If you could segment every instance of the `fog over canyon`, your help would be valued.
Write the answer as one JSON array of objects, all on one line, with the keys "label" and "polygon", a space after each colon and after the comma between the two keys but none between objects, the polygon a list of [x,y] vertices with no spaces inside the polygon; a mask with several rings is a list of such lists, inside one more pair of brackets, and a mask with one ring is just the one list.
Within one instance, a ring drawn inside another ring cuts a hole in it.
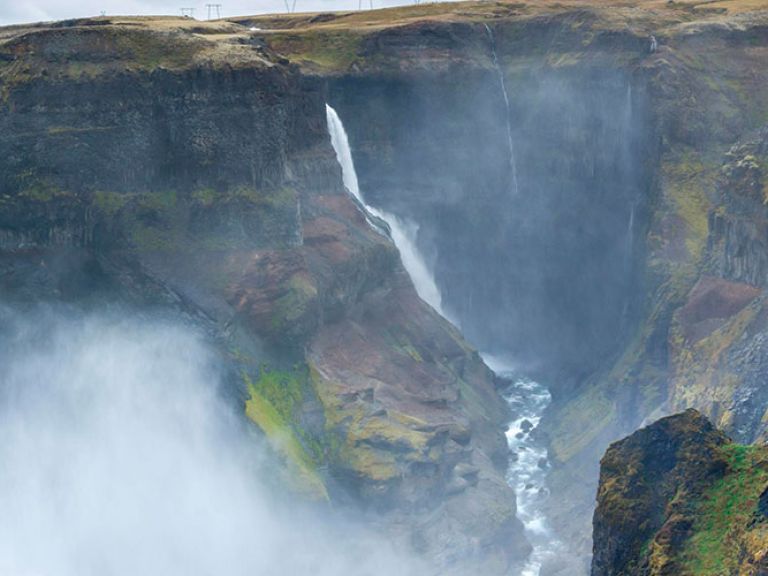
[{"label": "fog over canyon", "polygon": [[107,16],[0,27],[0,517],[0,573],[12,575],[180,574],[617,576],[768,575],[768,388],[768,316],[765,309],[768,272],[768,4],[743,0],[711,3],[652,1],[634,4],[603,2],[455,2],[347,12],[280,14],[201,20],[171,16]]}]

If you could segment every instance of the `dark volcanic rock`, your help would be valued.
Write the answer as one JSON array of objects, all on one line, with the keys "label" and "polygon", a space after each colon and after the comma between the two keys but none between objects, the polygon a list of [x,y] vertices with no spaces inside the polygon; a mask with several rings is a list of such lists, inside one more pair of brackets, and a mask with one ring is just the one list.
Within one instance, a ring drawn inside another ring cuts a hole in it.
[{"label": "dark volcanic rock", "polygon": [[594,554],[591,573],[596,576],[621,575],[665,576],[669,575],[734,574],[757,576],[764,573],[767,563],[768,524],[765,520],[766,486],[768,482],[768,448],[734,444],[696,411],[690,411],[664,419],[611,446],[603,459],[597,509],[594,518]]},{"label": "dark volcanic rock", "polygon": [[700,498],[703,489],[725,474],[727,463],[719,449],[731,441],[713,427],[705,417],[691,409],[682,414],[663,419],[612,445],[602,459],[597,508],[594,517],[594,552],[592,566],[592,576],[634,576],[647,573],[649,560],[647,543],[654,538],[659,547],[675,549],[688,537],[692,520],[682,503]]}]

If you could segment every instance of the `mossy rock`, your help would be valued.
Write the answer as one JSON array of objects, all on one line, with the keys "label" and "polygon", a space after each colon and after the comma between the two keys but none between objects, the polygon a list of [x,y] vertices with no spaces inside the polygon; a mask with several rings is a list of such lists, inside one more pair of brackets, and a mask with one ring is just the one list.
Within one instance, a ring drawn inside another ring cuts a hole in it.
[{"label": "mossy rock", "polygon": [[318,470],[322,463],[322,452],[318,440],[310,438],[306,431],[300,428],[298,414],[309,390],[307,386],[307,369],[299,368],[292,371],[277,371],[262,367],[258,379],[252,380],[247,374],[243,375],[249,396],[246,402],[246,414],[263,432],[276,452],[282,455],[292,484],[294,488],[315,498],[325,500],[329,498],[325,484]]}]

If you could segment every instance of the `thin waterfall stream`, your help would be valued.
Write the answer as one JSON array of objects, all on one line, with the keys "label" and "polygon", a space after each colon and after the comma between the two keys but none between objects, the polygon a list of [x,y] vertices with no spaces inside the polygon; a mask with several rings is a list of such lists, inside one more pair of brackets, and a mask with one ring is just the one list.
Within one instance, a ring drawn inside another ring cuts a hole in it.
[{"label": "thin waterfall stream", "polygon": [[[543,511],[544,504],[549,494],[546,484],[548,448],[533,434],[552,398],[546,386],[519,375],[508,364],[492,356],[483,354],[486,364],[501,378],[510,383],[504,396],[514,416],[505,433],[510,452],[510,464],[506,480],[517,494],[517,516],[524,525],[527,538],[534,549],[519,576],[539,576],[542,566],[556,558],[562,550],[562,545],[552,533]],[[341,167],[344,184],[366,213],[367,220],[375,229],[381,230],[372,216],[385,222],[419,296],[447,320],[457,325],[443,310],[441,294],[433,274],[416,246],[417,225],[403,220],[392,214],[367,204],[361,192],[347,135],[340,117],[332,107],[327,105],[327,121],[332,144]],[[513,169],[515,189],[517,185],[510,125],[509,129],[511,164]],[[502,76],[502,88],[507,102],[506,91]]]},{"label": "thin waterfall stream", "polygon": [[516,159],[514,149],[514,141],[512,133],[512,127],[509,98],[506,86],[506,80],[498,59],[495,37],[490,26],[486,23],[484,26],[489,39],[493,64],[497,74],[505,107],[506,128],[507,134],[509,153],[509,162],[512,180],[514,194],[516,195],[519,191]]}]

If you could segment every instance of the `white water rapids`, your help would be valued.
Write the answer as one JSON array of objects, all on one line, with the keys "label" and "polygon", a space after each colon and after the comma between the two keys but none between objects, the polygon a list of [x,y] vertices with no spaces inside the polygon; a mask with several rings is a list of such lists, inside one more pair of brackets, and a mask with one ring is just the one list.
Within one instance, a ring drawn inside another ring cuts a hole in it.
[{"label": "white water rapids", "polygon": [[546,446],[536,438],[534,432],[551,400],[551,396],[547,388],[538,382],[521,377],[506,363],[493,356],[483,355],[486,364],[500,377],[510,382],[510,386],[504,395],[514,416],[505,434],[510,452],[510,464],[506,481],[515,489],[517,497],[517,515],[525,527],[526,535],[533,548],[532,552],[521,572],[521,576],[539,576],[543,565],[556,561],[563,551],[563,544],[556,538],[548,524],[543,508],[549,493],[546,483],[548,453]]},{"label": "white water rapids", "polygon": [[[489,355],[482,355],[488,366],[498,375],[511,383],[505,396],[514,417],[506,433],[510,454],[510,464],[507,479],[517,494],[517,516],[524,525],[527,538],[534,549],[519,576],[538,576],[543,565],[557,557],[562,547],[549,528],[543,510],[543,504],[549,494],[546,486],[547,448],[532,435],[552,397],[546,387],[536,382],[520,377],[505,363]],[[392,239],[399,251],[404,265],[411,278],[419,296],[446,319],[452,321],[443,311],[441,294],[432,273],[416,246],[417,225],[400,219],[389,213],[366,204],[360,189],[347,135],[340,117],[332,107],[327,106],[327,118],[331,141],[341,168],[345,186],[364,208],[369,224],[377,228],[369,214],[385,221],[390,228]],[[513,170],[515,189],[517,184],[510,127],[508,125],[510,142],[510,161]],[[505,100],[509,104],[502,75],[501,82]]]}]

